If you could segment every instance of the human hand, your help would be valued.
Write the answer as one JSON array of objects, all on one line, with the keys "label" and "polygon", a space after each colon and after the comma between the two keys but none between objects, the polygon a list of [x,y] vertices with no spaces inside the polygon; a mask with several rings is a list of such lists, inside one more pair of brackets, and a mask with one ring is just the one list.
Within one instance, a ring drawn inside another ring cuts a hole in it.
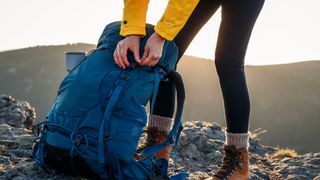
[{"label": "human hand", "polygon": [[119,41],[116,48],[114,52],[114,58],[115,62],[120,68],[125,69],[129,64],[128,58],[127,57],[127,53],[129,49],[134,55],[135,60],[139,65],[141,62],[141,60],[139,56],[140,39],[140,35],[127,35],[123,40]]},{"label": "human hand", "polygon": [[147,41],[147,42],[144,48],[144,53],[141,59],[141,61],[140,65],[151,66],[155,66],[158,62],[162,55],[163,46],[165,41],[165,39],[160,36],[155,32],[154,32]]}]

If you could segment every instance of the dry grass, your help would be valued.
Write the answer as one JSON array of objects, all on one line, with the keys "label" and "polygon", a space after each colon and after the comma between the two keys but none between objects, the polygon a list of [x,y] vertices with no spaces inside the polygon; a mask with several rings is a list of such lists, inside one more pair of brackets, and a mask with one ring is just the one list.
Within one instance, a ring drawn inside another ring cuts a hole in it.
[{"label": "dry grass", "polygon": [[254,131],[250,132],[250,138],[253,139],[259,139],[258,136],[262,134],[267,132],[267,130],[260,128],[255,129]]},{"label": "dry grass", "polygon": [[283,157],[293,158],[297,156],[298,155],[295,150],[290,149],[286,148],[288,149],[280,149],[275,153],[272,155],[272,158],[285,158]]}]

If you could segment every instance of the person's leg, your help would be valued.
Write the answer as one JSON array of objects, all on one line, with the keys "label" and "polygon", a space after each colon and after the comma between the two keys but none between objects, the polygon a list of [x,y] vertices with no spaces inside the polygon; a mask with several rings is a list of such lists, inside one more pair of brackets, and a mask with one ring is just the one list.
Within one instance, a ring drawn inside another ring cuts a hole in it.
[{"label": "person's leg", "polygon": [[[189,45],[196,35],[207,21],[209,20],[219,7],[221,0],[200,0],[200,1],[191,15],[185,25],[182,29],[174,39],[174,41],[178,47],[179,51],[178,59],[180,60]],[[175,92],[173,82],[169,79],[161,82],[159,88],[157,98],[154,109],[154,114],[161,116],[168,117],[172,117],[174,112]]]},{"label": "person's leg", "polygon": [[248,133],[248,124],[250,109],[249,97],[247,88],[244,67],[244,60],[248,43],[252,30],[263,4],[264,0],[224,0],[222,3],[222,21],[220,27],[215,56],[215,62],[217,71],[220,79],[220,83],[223,95],[227,125],[227,132],[234,133]]},{"label": "person's leg", "polygon": [[[246,179],[248,175],[248,154],[247,149],[249,136],[248,131],[250,108],[250,101],[246,82],[244,66],[244,60],[247,47],[253,27],[265,0],[223,0],[221,5],[222,7],[222,16],[215,56],[215,63],[219,79],[224,101],[227,128],[225,148],[226,155],[223,163],[220,169],[216,174],[216,178],[223,178],[227,176],[238,179]],[[242,167],[238,166],[240,164],[229,164],[237,161],[243,165]],[[239,156],[234,156],[234,151],[238,152]],[[236,161],[230,161],[230,159],[236,159]]]},{"label": "person's leg", "polygon": [[[161,143],[166,140],[167,134],[171,127],[172,117],[174,113],[175,99],[175,89],[174,84],[170,78],[166,80],[161,82],[159,88],[158,93],[155,104],[154,111],[147,129],[148,135],[147,140],[150,139],[145,145],[152,144],[152,139],[156,139],[156,143]],[[221,0],[200,0],[200,1],[185,25],[175,38],[174,40],[179,50],[178,60],[180,59],[191,42],[196,35],[202,27],[210,18],[216,11],[220,5]],[[167,159],[169,158],[169,154],[171,149],[169,147],[157,153],[157,159],[161,157]]]}]

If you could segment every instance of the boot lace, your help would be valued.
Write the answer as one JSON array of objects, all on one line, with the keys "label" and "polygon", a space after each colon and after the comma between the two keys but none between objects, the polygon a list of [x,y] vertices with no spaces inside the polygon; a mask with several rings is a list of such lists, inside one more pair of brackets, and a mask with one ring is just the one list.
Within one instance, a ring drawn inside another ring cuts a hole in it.
[{"label": "boot lace", "polygon": [[144,148],[158,144],[160,141],[160,137],[164,136],[167,134],[163,131],[159,131],[156,127],[148,127],[147,129],[142,132],[147,134],[147,136],[144,143],[137,148],[135,156],[137,160],[138,158],[139,160],[140,154]]},{"label": "boot lace", "polygon": [[240,158],[240,153],[242,152],[235,150],[237,149],[233,146],[230,147],[226,146],[224,150],[225,150],[225,155],[223,159],[223,162],[219,169],[215,174],[214,176],[219,178],[224,179],[232,175],[232,174],[235,170],[240,169],[242,168],[242,164]]}]

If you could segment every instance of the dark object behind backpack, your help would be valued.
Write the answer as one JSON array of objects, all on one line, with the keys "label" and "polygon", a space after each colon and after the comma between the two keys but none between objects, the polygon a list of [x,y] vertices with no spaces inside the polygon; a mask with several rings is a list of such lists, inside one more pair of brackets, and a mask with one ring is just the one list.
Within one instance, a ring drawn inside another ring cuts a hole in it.
[{"label": "dark object behind backpack", "polygon": [[[133,55],[129,53],[130,66],[125,70],[120,69],[114,62],[113,53],[117,44],[123,37],[119,36],[120,22],[115,22],[106,26],[99,40],[97,49],[91,52],[83,62],[66,76],[59,87],[58,94],[46,119],[35,126],[34,133],[37,137],[34,147],[34,155],[38,163],[45,169],[49,166],[66,173],[106,179],[151,179],[156,177],[169,178],[167,174],[168,162],[163,159],[155,159],[154,154],[168,145],[177,144],[181,127],[181,118],[184,99],[184,87],[180,76],[175,72],[178,50],[174,42],[165,41],[163,54],[157,66],[153,67],[138,66],[134,60]],[[146,148],[141,154],[144,160],[138,161],[133,159],[141,135],[147,120],[145,107],[150,99],[151,111],[157,94],[159,83],[165,76],[173,78],[176,83],[178,106],[174,125],[165,143]],[[145,43],[153,32],[153,26],[147,24],[147,36],[141,39],[140,55],[142,55]],[[171,178],[185,178],[185,173]]]}]

